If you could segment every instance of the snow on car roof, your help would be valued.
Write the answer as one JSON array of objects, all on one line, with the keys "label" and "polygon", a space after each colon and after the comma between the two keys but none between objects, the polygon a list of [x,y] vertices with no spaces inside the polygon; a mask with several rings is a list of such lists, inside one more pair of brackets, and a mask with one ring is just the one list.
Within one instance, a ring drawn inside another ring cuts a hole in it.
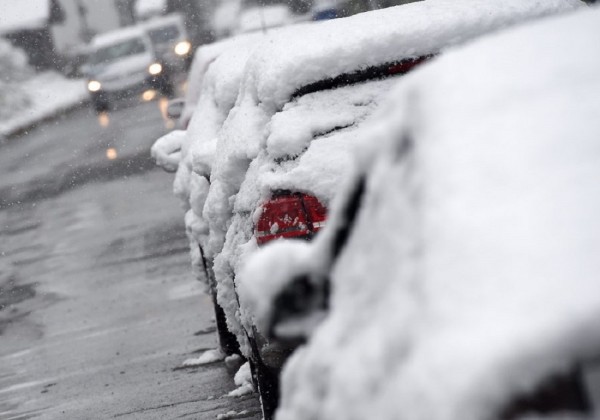
[{"label": "snow on car roof", "polygon": [[91,44],[93,48],[97,48],[117,43],[126,40],[133,38],[146,38],[147,36],[142,26],[136,26],[132,27],[128,27],[108,32],[98,35],[92,40]]},{"label": "snow on car roof", "polygon": [[[586,357],[599,355],[600,337],[597,321],[600,315],[600,224],[596,221],[600,208],[600,56],[595,42],[600,34],[600,8],[544,20],[477,41],[471,45],[445,55],[405,78],[392,95],[393,100],[364,136],[376,158],[361,160],[369,175],[361,213],[333,274],[331,313],[306,346],[294,355],[284,370],[278,420],[334,419],[477,420],[495,417],[512,398],[532,391],[552,374],[564,372]],[[317,240],[307,260],[320,259],[328,230]]]},{"label": "snow on car roof", "polygon": [[50,14],[50,4],[49,0],[2,0],[0,3],[0,33],[5,33],[18,30],[27,29],[40,29],[47,25]]},{"label": "snow on car roof", "polygon": [[245,63],[252,52],[254,46],[265,36],[261,33],[238,36],[234,42],[229,42],[228,47],[220,53],[209,66],[205,74],[196,108],[199,116],[191,119],[188,136],[195,149],[192,156],[192,163],[195,172],[205,175],[209,175],[217,139],[217,133],[231,109],[235,104]]},{"label": "snow on car roof", "polygon": [[[185,108],[182,114],[182,119],[185,120],[191,118],[201,94],[202,87],[205,74],[209,67],[214,61],[218,57],[225,51],[232,49],[237,49],[242,55],[247,53],[244,51],[250,50],[250,44],[258,40],[261,34],[244,34],[217,42],[201,46],[195,53],[194,57],[188,78],[188,86],[185,98]],[[241,72],[243,69],[243,64],[237,63],[240,67],[229,69],[223,68],[223,78],[226,79],[229,72]]]},{"label": "snow on car roof", "polygon": [[507,0],[490,2],[475,0],[427,0],[356,15],[348,18],[320,22],[279,36],[267,42],[249,61],[247,81],[259,101],[275,107],[281,107],[297,89],[313,82],[385,63],[437,53],[442,49],[455,45],[482,34],[528,18],[538,17],[561,10],[571,9],[582,4],[579,0]]}]

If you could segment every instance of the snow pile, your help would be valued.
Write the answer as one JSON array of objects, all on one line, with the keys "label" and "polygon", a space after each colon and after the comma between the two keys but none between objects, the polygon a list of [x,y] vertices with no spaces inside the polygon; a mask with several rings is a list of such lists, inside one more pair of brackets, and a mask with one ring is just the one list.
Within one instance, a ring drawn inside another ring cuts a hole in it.
[{"label": "snow pile", "polygon": [[240,368],[234,377],[234,383],[238,388],[228,393],[228,396],[233,397],[240,397],[254,392],[254,388],[249,362],[245,362]]},{"label": "snow pile", "polygon": [[[495,416],[512,398],[534,390],[540,382],[599,352],[600,338],[597,322],[600,316],[600,224],[596,223],[600,207],[600,55],[593,54],[600,31],[600,9],[539,22],[482,40],[447,55],[407,77],[393,94],[394,100],[365,134],[365,148],[360,169],[368,175],[362,208],[350,238],[332,273],[331,314],[305,347],[292,356],[283,373],[281,406],[276,420],[329,419],[376,419],[481,420]],[[323,258],[328,229],[316,240],[309,260]]]},{"label": "snow pile", "polygon": [[151,155],[155,160],[157,165],[158,165],[168,172],[174,172],[177,170],[181,157],[181,149],[185,136],[185,131],[181,130],[175,130],[158,139],[151,148]]},{"label": "snow pile", "polygon": [[[239,339],[243,353],[248,351],[242,316],[236,297],[236,288],[239,282],[234,278],[246,259],[256,248],[252,230],[254,211],[259,201],[266,198],[272,188],[288,188],[314,193],[327,204],[350,165],[342,151],[337,159],[337,151],[351,145],[356,125],[328,136],[325,125],[334,131],[343,127],[354,117],[360,122],[362,117],[353,111],[351,104],[370,112],[369,99],[345,103],[352,95],[341,96],[339,102],[329,101],[331,108],[326,110],[308,97],[286,107],[293,92],[307,84],[338,75],[440,51],[493,30],[530,18],[577,7],[581,2],[570,0],[554,0],[541,3],[536,0],[509,0],[501,2],[484,2],[473,0],[435,0],[415,3],[326,22],[283,28],[277,35],[261,43],[248,60],[235,107],[231,110],[218,135],[212,167],[210,188],[204,204],[203,219],[208,221],[209,234],[204,253],[214,261],[218,303],[225,309],[229,328]],[[329,171],[319,178],[319,171],[324,168]],[[324,137],[311,143],[312,137]],[[274,155],[282,158],[273,163]],[[286,129],[287,123],[293,123],[292,128]]]},{"label": "snow pile", "polygon": [[0,136],[4,135],[6,136],[32,125],[42,120],[53,116],[61,112],[78,105],[84,103],[88,100],[88,94],[84,83],[80,80],[70,80],[65,78],[59,74],[54,72],[44,72],[22,82],[20,86],[25,94],[25,97],[29,98],[27,106],[23,108],[18,112],[5,119],[0,120]]},{"label": "snow pile", "polygon": [[200,366],[217,362],[225,359],[225,354],[219,349],[215,349],[206,351],[201,355],[197,358],[186,359],[182,364],[183,367],[191,367]]}]

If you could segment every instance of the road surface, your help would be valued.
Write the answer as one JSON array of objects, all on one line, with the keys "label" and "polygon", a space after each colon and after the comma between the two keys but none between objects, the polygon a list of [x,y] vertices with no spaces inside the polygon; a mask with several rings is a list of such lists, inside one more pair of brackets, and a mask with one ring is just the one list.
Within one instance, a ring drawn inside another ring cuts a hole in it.
[{"label": "road surface", "polygon": [[226,394],[236,387],[222,362],[201,367],[181,369],[182,362],[216,346],[211,302],[191,276],[182,212],[171,192],[172,176],[155,169],[148,156],[152,141],[167,131],[160,110],[165,102],[155,102],[130,105],[99,117],[87,109],[80,109],[0,144],[0,419],[203,419],[230,418],[261,419],[255,394],[233,399]]}]

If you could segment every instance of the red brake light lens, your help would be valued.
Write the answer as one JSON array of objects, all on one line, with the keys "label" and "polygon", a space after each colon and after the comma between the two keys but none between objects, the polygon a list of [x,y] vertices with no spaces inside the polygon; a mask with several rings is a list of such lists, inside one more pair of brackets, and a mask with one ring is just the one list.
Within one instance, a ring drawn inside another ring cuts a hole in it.
[{"label": "red brake light lens", "polygon": [[407,73],[417,66],[431,59],[434,56],[428,55],[430,56],[423,56],[415,59],[411,59],[403,60],[393,65],[388,68],[388,74],[391,75],[399,74],[403,74]]},{"label": "red brake light lens", "polygon": [[302,198],[312,229],[314,233],[318,232],[325,224],[327,216],[327,210],[319,201],[316,197],[302,194]]},{"label": "red brake light lens", "polygon": [[324,224],[326,216],[326,209],[315,197],[297,193],[284,193],[276,196],[262,205],[262,209],[260,217],[255,227],[255,234],[258,244],[261,245],[278,238],[291,238],[310,239]]}]

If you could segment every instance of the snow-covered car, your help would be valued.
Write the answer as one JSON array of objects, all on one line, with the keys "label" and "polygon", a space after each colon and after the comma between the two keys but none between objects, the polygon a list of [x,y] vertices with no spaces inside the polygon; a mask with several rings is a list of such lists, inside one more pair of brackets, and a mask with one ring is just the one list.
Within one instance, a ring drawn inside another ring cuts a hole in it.
[{"label": "snow-covered car", "polygon": [[159,90],[167,94],[172,93],[172,82],[166,68],[161,63],[153,48],[152,42],[142,27],[132,27],[114,31],[97,36],[92,40],[87,67],[87,87],[91,97],[93,107],[98,111],[107,110],[115,100],[138,93],[151,88]]},{"label": "snow-covered car", "polygon": [[156,17],[143,23],[143,26],[151,41],[159,61],[173,71],[183,71],[188,69],[192,61],[193,53],[193,46],[187,33],[182,16],[178,14],[171,14],[166,16]]},{"label": "snow-covered car", "polygon": [[202,282],[215,303],[215,316],[217,324],[217,335],[222,355],[239,352],[237,341],[230,333],[226,325],[223,311],[216,303],[216,286],[212,272],[212,265],[207,262],[203,251],[207,241],[208,227],[202,213],[208,189],[211,169],[218,133],[230,110],[234,107],[245,63],[257,43],[265,37],[261,32],[243,35],[199,48],[195,56],[188,80],[188,88],[180,121],[187,130],[176,130],[158,139],[152,147],[152,154],[158,165],[170,172],[176,172],[174,183],[174,193],[179,198],[186,213],[185,218],[186,228],[190,243],[192,266],[196,278]]},{"label": "snow-covered car", "polygon": [[336,200],[329,223],[312,243],[277,242],[256,253],[239,276],[240,298],[254,316],[256,325],[278,337],[310,337],[307,345],[292,355],[282,374],[282,399],[276,420],[362,419],[399,420],[591,419],[600,417],[600,258],[600,198],[600,58],[595,41],[600,34],[600,8],[545,19],[492,35],[442,56],[403,79],[377,117],[359,130],[363,138],[353,174]]},{"label": "snow-covered car", "polygon": [[323,22],[284,33],[260,45],[248,59],[236,105],[231,111],[218,136],[215,156],[211,155],[212,168],[209,191],[202,214],[208,224],[209,236],[203,251],[214,271],[218,303],[225,311],[229,329],[237,336],[242,353],[252,361],[266,418],[270,418],[277,401],[277,381],[279,369],[293,348],[264,340],[263,332],[257,330],[252,313],[246,310],[237,292],[245,287],[236,277],[247,258],[261,245],[272,240],[292,237],[309,239],[324,225],[327,208],[348,173],[357,138],[357,130],[377,107],[385,92],[391,90],[391,83],[386,77],[403,74],[422,61],[451,47],[486,33],[524,20],[574,8],[580,5],[579,1],[505,1],[492,3],[438,0],[420,2],[361,14],[349,18]]}]

